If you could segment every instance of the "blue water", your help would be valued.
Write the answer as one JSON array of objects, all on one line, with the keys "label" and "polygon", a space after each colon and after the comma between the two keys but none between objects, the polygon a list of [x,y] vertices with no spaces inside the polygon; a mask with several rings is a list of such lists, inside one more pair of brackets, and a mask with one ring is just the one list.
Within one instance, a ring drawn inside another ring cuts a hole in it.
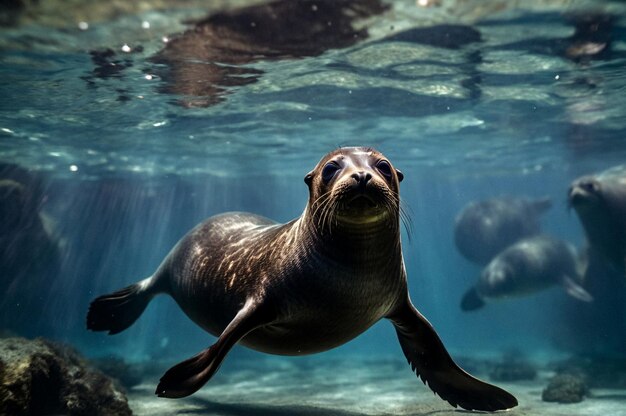
[{"label": "blue water", "polygon": [[[71,343],[88,356],[120,355],[131,361],[165,359],[172,364],[207,347],[215,339],[195,326],[169,297],[156,298],[132,328],[114,337],[85,331],[85,316],[90,300],[150,275],[181,236],[207,216],[230,210],[251,211],[285,223],[301,214],[308,196],[303,177],[325,153],[343,145],[375,146],[405,174],[400,193],[413,222],[410,234],[403,230],[403,245],[411,297],[455,356],[499,357],[503,351],[518,350],[529,356],[560,356],[588,349],[623,353],[626,334],[611,334],[626,317],[623,310],[600,322],[606,338],[586,339],[561,329],[576,325],[565,317],[566,294],[557,287],[535,295],[490,305],[477,313],[462,313],[458,303],[478,276],[481,268],[463,258],[453,244],[454,217],[469,202],[505,194],[553,198],[553,207],[542,219],[543,230],[582,248],[585,235],[576,214],[566,209],[566,192],[572,180],[584,174],[599,172],[626,161],[626,6],[620,2],[523,2],[517,9],[502,2],[441,2],[426,8],[413,1],[398,1],[356,22],[364,30],[356,40],[307,54],[255,52],[252,57],[215,56],[216,52],[178,56],[171,45],[196,21],[216,11],[217,5],[181,5],[116,13],[79,4],[69,14],[33,12],[0,29],[0,163],[18,165],[43,182],[39,210],[50,219],[60,248],[58,269],[43,280],[49,284],[32,314],[6,290],[1,304],[3,316],[27,314],[28,320],[2,319],[12,334],[49,337]],[[353,354],[402,356],[392,326],[383,321],[352,342],[326,354],[346,357]],[[257,354],[238,347],[227,360]],[[40,262],[25,255],[23,262]]]}]

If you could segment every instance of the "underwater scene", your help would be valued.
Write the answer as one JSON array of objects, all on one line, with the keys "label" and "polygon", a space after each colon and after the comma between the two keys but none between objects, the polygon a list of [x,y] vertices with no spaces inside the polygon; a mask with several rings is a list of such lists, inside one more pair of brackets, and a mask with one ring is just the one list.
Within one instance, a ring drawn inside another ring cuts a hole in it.
[{"label": "underwater scene", "polygon": [[0,3],[0,415],[267,415],[271,416],[450,415],[462,412],[505,411],[511,415],[626,415],[626,2],[616,1],[552,0],[306,0],[163,0],[92,2],[84,0],[13,0]]}]

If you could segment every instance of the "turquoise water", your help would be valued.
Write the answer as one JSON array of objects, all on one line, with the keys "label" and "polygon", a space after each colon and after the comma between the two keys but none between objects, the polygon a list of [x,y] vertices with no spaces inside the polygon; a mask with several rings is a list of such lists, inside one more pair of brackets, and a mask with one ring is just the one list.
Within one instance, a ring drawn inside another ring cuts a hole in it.
[{"label": "turquoise water", "polygon": [[[302,2],[292,8],[278,1],[265,8],[242,9],[247,2],[239,2],[220,15],[220,4],[145,2],[140,8],[73,3],[71,8],[35,6],[12,14],[0,31],[0,160],[3,177],[29,183],[30,195],[58,247],[53,258],[21,252],[13,255],[11,264],[42,264],[41,271],[5,272],[7,290],[1,295],[2,323],[8,333],[53,338],[72,344],[89,357],[119,356],[136,363],[159,361],[167,368],[209,346],[215,339],[194,325],[170,298],[156,298],[132,328],[113,337],[85,330],[85,316],[90,300],[150,275],[181,236],[207,216],[230,210],[250,211],[284,222],[300,216],[308,197],[303,178],[325,153],[344,145],[375,146],[405,174],[400,193],[413,224],[410,233],[403,231],[403,246],[411,296],[455,357],[498,360],[510,350],[541,364],[582,352],[621,357],[626,346],[626,309],[610,308],[592,323],[571,319],[572,302],[560,288],[492,304],[474,314],[460,311],[460,299],[482,270],[461,256],[453,243],[454,218],[467,203],[505,194],[552,198],[553,206],[541,221],[543,230],[582,248],[586,238],[575,212],[567,210],[566,197],[569,184],[580,175],[599,172],[626,162],[626,6],[620,2],[537,1],[527,2],[408,2],[380,3],[371,0],[343,15],[338,4]],[[375,357],[405,361],[390,323],[381,322],[355,340],[326,354],[332,358]],[[262,360],[262,355],[237,346],[227,359],[223,372],[234,371],[236,360]]]}]

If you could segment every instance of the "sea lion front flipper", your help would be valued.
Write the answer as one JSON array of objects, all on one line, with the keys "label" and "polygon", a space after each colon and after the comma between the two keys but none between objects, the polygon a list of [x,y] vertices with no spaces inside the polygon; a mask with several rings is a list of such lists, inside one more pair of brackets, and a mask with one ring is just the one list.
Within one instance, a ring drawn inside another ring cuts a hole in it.
[{"label": "sea lion front flipper", "polygon": [[468,374],[453,361],[431,324],[423,317],[408,300],[387,317],[394,324],[402,349],[412,368],[416,373],[435,393],[455,407],[459,406],[468,410],[496,411],[515,407],[518,403],[515,397],[504,390],[479,380]]},{"label": "sea lion front flipper", "polygon": [[560,282],[567,294],[577,299],[582,301],[589,302],[593,301],[593,297],[579,284],[567,275],[564,275],[560,277]]},{"label": "sea lion front flipper", "polygon": [[248,333],[258,327],[269,322],[268,315],[261,306],[260,302],[254,299],[249,299],[235,317],[227,326],[219,337],[216,343],[195,356],[176,365],[168,370],[163,376],[155,392],[159,397],[176,398],[185,397],[192,394],[202,387],[216,372],[227,354],[234,345]]}]

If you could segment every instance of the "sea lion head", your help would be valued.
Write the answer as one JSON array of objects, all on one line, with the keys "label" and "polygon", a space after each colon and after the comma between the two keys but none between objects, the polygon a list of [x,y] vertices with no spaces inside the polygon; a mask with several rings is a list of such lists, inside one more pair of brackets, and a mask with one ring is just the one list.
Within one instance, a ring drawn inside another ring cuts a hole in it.
[{"label": "sea lion head", "polygon": [[601,182],[596,178],[589,176],[585,176],[574,181],[570,187],[568,193],[568,205],[576,210],[580,216],[592,212],[600,206],[604,204],[604,200]]},{"label": "sea lion head", "polygon": [[372,148],[356,147],[347,147],[338,149],[324,156],[314,169],[305,176],[304,180],[309,188],[309,207],[311,214],[319,225],[336,224],[359,226],[393,220],[396,224],[399,217],[399,183],[403,178],[403,174],[395,168],[385,156]]},{"label": "sea lion head", "polygon": [[482,272],[478,283],[476,287],[479,293],[486,298],[497,298],[511,292],[512,290],[511,286],[514,282],[515,271],[511,264],[505,259],[498,257],[488,264]]}]

